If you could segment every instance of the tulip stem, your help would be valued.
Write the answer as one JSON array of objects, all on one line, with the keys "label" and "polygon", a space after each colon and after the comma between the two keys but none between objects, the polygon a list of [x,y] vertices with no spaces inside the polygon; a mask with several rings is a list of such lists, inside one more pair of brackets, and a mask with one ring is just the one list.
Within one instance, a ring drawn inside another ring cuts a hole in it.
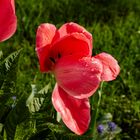
[{"label": "tulip stem", "polygon": [[92,138],[91,140],[93,140],[95,136],[96,130],[96,122],[98,114],[98,111],[101,100],[101,96],[102,92],[103,82],[101,82],[100,88],[96,94],[94,94],[91,98],[91,105],[92,109],[91,116],[91,120],[89,133]]}]

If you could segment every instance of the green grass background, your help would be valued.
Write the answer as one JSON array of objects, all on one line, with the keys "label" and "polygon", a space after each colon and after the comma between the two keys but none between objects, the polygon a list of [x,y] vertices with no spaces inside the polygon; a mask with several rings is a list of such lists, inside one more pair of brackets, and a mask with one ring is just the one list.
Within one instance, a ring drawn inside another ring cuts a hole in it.
[{"label": "green grass background", "polygon": [[[116,139],[125,139],[127,140],[140,139],[140,69],[140,4],[139,0],[93,0],[30,0],[26,1],[22,0],[16,0],[16,12],[18,20],[18,27],[16,32],[13,37],[6,41],[0,44],[0,48],[3,52],[3,57],[7,56],[12,52],[21,48],[23,48],[22,52],[19,59],[18,65],[16,85],[16,95],[18,99],[24,93],[31,93],[31,84],[36,83],[40,89],[46,85],[50,81],[52,81],[51,89],[53,89],[54,83],[54,78],[49,74],[44,74],[40,73],[39,69],[39,65],[35,50],[35,40],[36,30],[39,25],[46,22],[54,24],[59,28],[63,24],[66,22],[72,21],[77,23],[85,27],[88,31],[92,33],[94,42],[93,43],[93,55],[97,54],[103,51],[109,53],[115,57],[118,61],[121,68],[120,74],[116,80],[111,82],[105,83],[103,89],[103,95],[100,108],[99,113],[102,114],[109,112],[113,115],[113,121],[119,125],[122,129],[122,133],[118,135]],[[51,111],[53,112],[53,108],[46,104],[52,100],[48,98],[43,105],[42,114],[50,115]],[[33,131],[32,127],[27,124],[24,129],[29,130],[28,133]],[[18,131],[19,134],[23,135],[20,129]],[[16,139],[22,139],[21,137]]]}]

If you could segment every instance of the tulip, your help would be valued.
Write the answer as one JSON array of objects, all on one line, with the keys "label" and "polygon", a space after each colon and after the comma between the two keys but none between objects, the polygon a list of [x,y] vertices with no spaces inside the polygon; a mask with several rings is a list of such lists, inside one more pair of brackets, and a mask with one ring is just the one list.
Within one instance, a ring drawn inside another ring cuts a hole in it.
[{"label": "tulip", "polygon": [[0,42],[4,41],[8,39],[15,33],[17,26],[17,19],[15,13],[15,7],[14,0],[0,0]]},{"label": "tulip", "polygon": [[111,55],[104,52],[92,57],[92,36],[85,28],[75,23],[71,22],[63,25],[57,30],[57,29],[53,24],[45,23],[42,24],[38,27],[36,37],[36,51],[39,59],[40,67],[41,72],[52,72],[54,75],[57,83],[54,88],[52,95],[52,101],[53,105],[57,112],[59,112],[63,121],[68,128],[76,134],[81,135],[87,131],[91,119],[90,114],[90,108],[89,97],[95,93],[99,86],[101,81],[110,81],[115,79],[119,73],[120,68],[116,60]]}]

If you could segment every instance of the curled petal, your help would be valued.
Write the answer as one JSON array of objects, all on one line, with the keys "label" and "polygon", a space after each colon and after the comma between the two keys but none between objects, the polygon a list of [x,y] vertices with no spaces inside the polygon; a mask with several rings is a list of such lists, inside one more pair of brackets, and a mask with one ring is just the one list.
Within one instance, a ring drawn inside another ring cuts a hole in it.
[{"label": "curled petal", "polygon": [[87,39],[81,34],[77,33],[73,33],[73,34],[65,36],[65,37],[56,42],[52,45],[48,45],[44,47],[37,49],[36,48],[39,59],[40,64],[40,68],[42,72],[46,72],[48,70],[53,70],[54,65],[57,64],[58,60],[63,57],[66,56],[71,56],[76,54],[80,57],[87,56],[89,55],[89,46],[87,42]]},{"label": "curled petal", "polygon": [[88,32],[85,28],[81,26],[76,23],[70,22],[71,23],[67,23],[60,27],[60,29],[58,31],[60,35],[60,37],[66,36],[68,34],[77,33],[75,32],[79,33],[83,33],[81,34],[85,35],[86,39],[87,38],[90,45],[90,50],[91,48],[90,52],[92,52],[92,34]]},{"label": "curled petal", "polygon": [[96,54],[95,58],[101,61],[103,66],[103,72],[101,76],[101,80],[106,81],[110,81],[116,79],[116,78],[118,75],[120,71],[120,68],[116,59],[111,56],[110,54],[105,53],[101,53],[97,55]]},{"label": "curled petal", "polygon": [[43,48],[36,49],[39,60],[40,67],[40,71],[43,72],[47,72],[51,70],[52,64],[52,63],[49,58],[50,51],[50,47],[52,46],[48,45],[45,47],[41,47]]},{"label": "curled petal", "polygon": [[36,37],[36,48],[38,49],[46,46],[51,44],[56,34],[56,30],[57,30],[55,26],[52,24],[46,23],[44,23],[40,25],[37,30]]},{"label": "curled petal", "polygon": [[1,42],[8,39],[9,38],[15,33],[17,26],[17,19],[15,13],[15,9],[14,0],[0,0],[0,42]]},{"label": "curled petal", "polygon": [[14,0],[11,0],[11,3],[14,14],[15,12],[15,4]]},{"label": "curled petal", "polygon": [[54,25],[47,23],[43,23],[45,24],[42,24],[38,27],[36,37],[36,49],[40,64],[40,70],[43,72],[51,71],[58,60],[61,57],[69,55],[74,55],[76,54],[82,57],[85,56],[91,56],[91,47],[89,44],[89,39],[82,33],[78,32],[66,34],[65,36],[61,36],[59,30],[58,32],[56,28]]},{"label": "curled petal", "polygon": [[[69,55],[81,54],[82,58],[84,56],[90,56],[90,49],[88,44],[87,39],[83,34],[79,33],[74,33],[70,35],[68,35],[64,37],[58,41],[54,43],[51,49],[51,54],[50,52],[51,57],[54,57],[52,58],[57,59],[59,57],[61,57]],[[61,56],[58,56],[59,55]]]},{"label": "curled petal", "polygon": [[69,95],[61,88],[56,85],[53,92],[52,97],[52,102],[54,106],[57,111],[58,112],[59,112],[61,116],[63,121],[70,130],[79,135],[81,135],[86,132],[89,126],[90,120],[90,106],[89,101],[86,97],[86,99],[77,99]]},{"label": "curled petal", "polygon": [[51,65],[51,61],[49,59],[50,51],[52,42],[53,42],[54,39],[55,41],[56,34],[56,30],[57,30],[55,26],[51,24],[45,23],[44,23],[40,25],[37,30],[36,37],[36,49],[39,60],[40,66],[40,70],[43,72],[48,72],[46,71],[50,70]]},{"label": "curled petal", "polygon": [[94,58],[86,57],[84,57],[80,59],[75,56],[66,56],[68,57],[63,57],[63,58],[59,60],[55,67],[54,72],[56,80],[57,81],[59,86],[65,90],[68,94],[76,98],[82,99],[83,98],[87,98],[91,96],[97,89],[99,86],[100,82],[100,78],[102,71],[102,65],[100,61]]}]

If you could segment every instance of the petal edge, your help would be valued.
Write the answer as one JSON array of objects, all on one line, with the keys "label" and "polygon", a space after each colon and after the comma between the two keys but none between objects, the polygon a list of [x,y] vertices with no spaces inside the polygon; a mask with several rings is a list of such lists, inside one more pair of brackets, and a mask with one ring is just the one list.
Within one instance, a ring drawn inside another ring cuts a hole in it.
[{"label": "petal edge", "polygon": [[116,59],[109,54],[108,54],[104,52],[102,53],[101,53],[95,56],[95,58],[99,60],[99,62],[100,60],[103,66],[103,72],[101,76],[101,80],[104,81],[110,81],[116,79],[116,78],[118,75],[120,71],[120,68]]},{"label": "petal edge", "polygon": [[1,8],[0,17],[0,42],[4,41],[8,39],[15,33],[17,26],[17,18],[15,14],[15,9],[14,0],[10,1],[12,0],[1,0],[0,3],[0,10]]},{"label": "petal edge", "polygon": [[91,97],[89,96],[93,95],[99,86],[100,82],[100,78],[102,71],[102,65],[100,61],[94,58],[86,57],[84,57],[80,59],[75,56],[66,56],[68,57],[64,57],[59,60],[55,67],[54,72],[56,80],[59,83],[57,84],[70,95],[74,97],[79,99]]},{"label": "petal edge", "polygon": [[52,96],[52,102],[55,108],[60,114],[62,118],[63,121],[70,130],[79,135],[81,135],[86,132],[89,126],[90,120],[90,106],[89,101],[86,97],[86,99],[78,99],[74,98],[66,93],[62,88],[58,87],[58,86],[56,83]]}]

